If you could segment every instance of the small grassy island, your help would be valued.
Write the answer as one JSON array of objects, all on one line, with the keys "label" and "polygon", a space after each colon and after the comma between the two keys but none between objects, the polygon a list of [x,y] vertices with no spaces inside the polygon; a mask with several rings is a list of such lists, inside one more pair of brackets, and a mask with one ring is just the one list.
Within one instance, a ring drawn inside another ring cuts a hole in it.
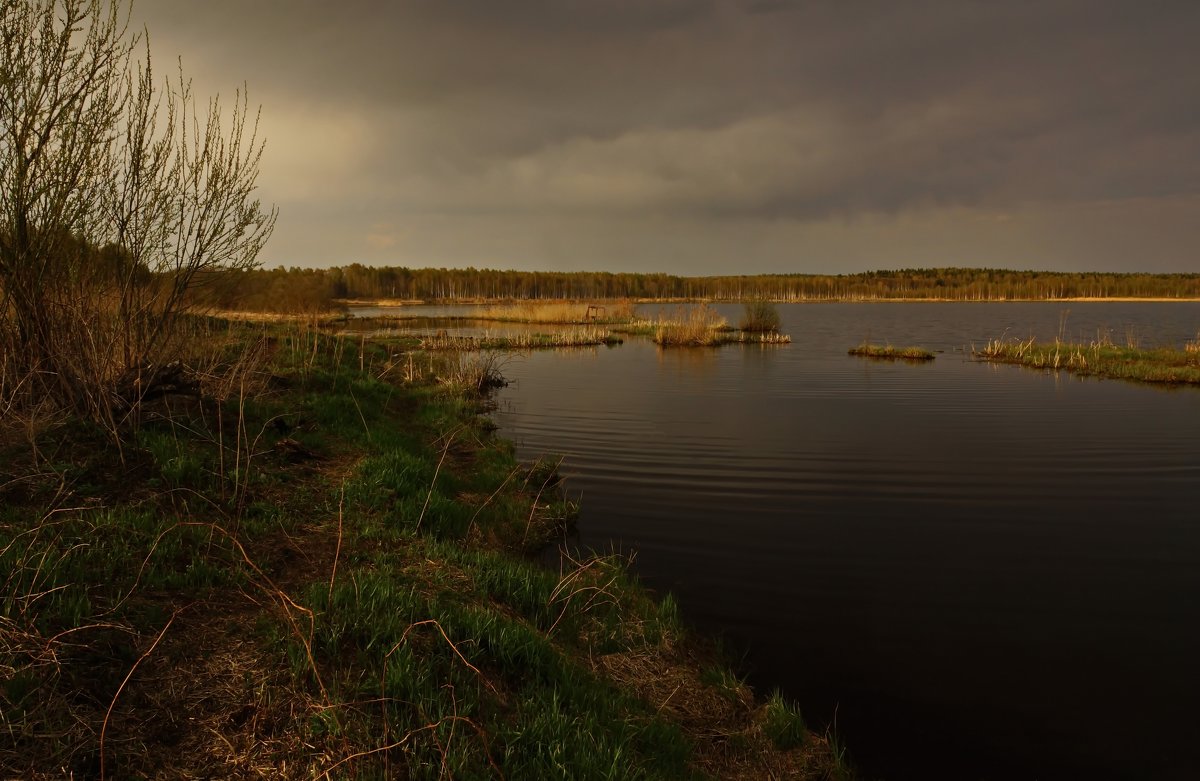
[{"label": "small grassy island", "polygon": [[1143,349],[1132,346],[1119,346],[1106,339],[1086,344],[1060,342],[1038,343],[1032,338],[1025,340],[998,339],[990,342],[983,348],[974,352],[977,357],[987,361],[1016,364],[1039,369],[1061,369],[1080,375],[1165,384],[1200,384],[1200,335],[1196,340],[1187,342],[1182,349],[1170,348]]},{"label": "small grassy island", "polygon": [[929,350],[916,346],[912,346],[900,348],[889,345],[878,345],[865,342],[848,350],[849,355],[886,360],[899,360],[919,362],[930,361],[935,358],[935,354]]},{"label": "small grassy island", "polygon": [[778,331],[779,321],[778,315],[771,304],[746,304],[747,313],[738,329],[731,327],[726,319],[705,303],[687,307],[678,307],[669,315],[660,314],[656,319],[636,320],[628,326],[629,332],[649,336],[658,345],[664,347],[711,347],[729,344],[787,344],[791,341],[790,337]]}]

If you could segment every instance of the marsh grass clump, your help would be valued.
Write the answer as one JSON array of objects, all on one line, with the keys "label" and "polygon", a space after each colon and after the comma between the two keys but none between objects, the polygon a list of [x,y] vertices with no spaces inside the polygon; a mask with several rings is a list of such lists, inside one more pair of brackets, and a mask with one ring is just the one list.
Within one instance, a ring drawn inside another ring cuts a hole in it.
[{"label": "marsh grass clump", "polygon": [[1088,344],[1068,343],[1057,340],[1052,343],[1039,343],[1033,338],[1026,340],[1000,338],[989,342],[973,354],[984,360],[1003,363],[1013,363],[1040,369],[1066,370],[1076,374],[1163,384],[1200,384],[1200,350],[1167,348],[1147,349],[1116,345],[1104,337]]},{"label": "marsh grass clump", "polygon": [[865,342],[850,349],[847,354],[875,359],[896,360],[901,360],[917,362],[933,360],[936,356],[932,351],[916,346],[912,346],[900,348],[889,345],[880,345]]},{"label": "marsh grass clump", "polygon": [[780,316],[777,308],[772,302],[762,299],[745,302],[743,316],[738,326],[743,332],[772,333],[778,332],[781,324]]},{"label": "marsh grass clump", "polygon": [[439,383],[451,392],[481,395],[492,389],[503,387],[508,384],[502,375],[503,356],[496,351],[486,350],[479,352],[448,352],[442,354],[436,376]]},{"label": "marsh grass clump", "polygon": [[770,697],[764,707],[764,730],[778,748],[785,750],[802,746],[808,737],[807,727],[799,711],[794,704],[784,699],[777,689]]},{"label": "marsh grass clump", "polygon": [[654,324],[653,341],[663,346],[714,346],[722,343],[724,334],[728,331],[728,321],[705,303],[688,307],[678,307],[672,317],[658,319]]}]

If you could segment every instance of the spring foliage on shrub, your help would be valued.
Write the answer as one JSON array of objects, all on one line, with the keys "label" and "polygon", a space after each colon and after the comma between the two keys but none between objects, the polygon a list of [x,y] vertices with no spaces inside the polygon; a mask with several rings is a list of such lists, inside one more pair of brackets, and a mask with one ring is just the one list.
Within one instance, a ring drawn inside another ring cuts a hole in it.
[{"label": "spring foliage on shrub", "polygon": [[780,327],[780,316],[774,304],[762,299],[749,301],[744,304],[744,313],[740,325],[741,330],[756,332],[777,332]]}]

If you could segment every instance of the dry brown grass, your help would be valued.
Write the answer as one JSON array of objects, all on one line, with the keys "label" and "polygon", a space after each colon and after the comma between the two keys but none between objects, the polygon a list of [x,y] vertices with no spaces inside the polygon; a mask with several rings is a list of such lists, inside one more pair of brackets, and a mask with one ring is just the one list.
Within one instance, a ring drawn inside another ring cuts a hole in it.
[{"label": "dry brown grass", "polygon": [[705,303],[688,307],[677,307],[672,317],[660,318],[655,323],[654,341],[658,344],[666,346],[708,346],[722,343],[722,331],[728,328],[728,320]]},{"label": "dry brown grass", "polygon": [[507,384],[502,373],[503,358],[492,350],[472,353],[460,352],[446,352],[436,375],[438,383],[452,392],[480,396],[492,388],[502,387]]},{"label": "dry brown grass", "polygon": [[626,323],[634,316],[634,303],[628,300],[591,302],[587,301],[532,301],[487,307],[477,315],[477,319],[542,324]]}]

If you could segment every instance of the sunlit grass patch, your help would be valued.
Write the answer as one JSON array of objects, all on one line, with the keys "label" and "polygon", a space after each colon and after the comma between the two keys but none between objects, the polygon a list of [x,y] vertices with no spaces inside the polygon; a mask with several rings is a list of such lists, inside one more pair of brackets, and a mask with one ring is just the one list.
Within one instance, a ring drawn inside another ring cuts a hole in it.
[{"label": "sunlit grass patch", "polygon": [[927,349],[915,346],[903,347],[895,347],[891,345],[880,345],[865,342],[847,351],[849,355],[880,359],[896,359],[910,361],[926,361],[935,359],[935,354]]}]

